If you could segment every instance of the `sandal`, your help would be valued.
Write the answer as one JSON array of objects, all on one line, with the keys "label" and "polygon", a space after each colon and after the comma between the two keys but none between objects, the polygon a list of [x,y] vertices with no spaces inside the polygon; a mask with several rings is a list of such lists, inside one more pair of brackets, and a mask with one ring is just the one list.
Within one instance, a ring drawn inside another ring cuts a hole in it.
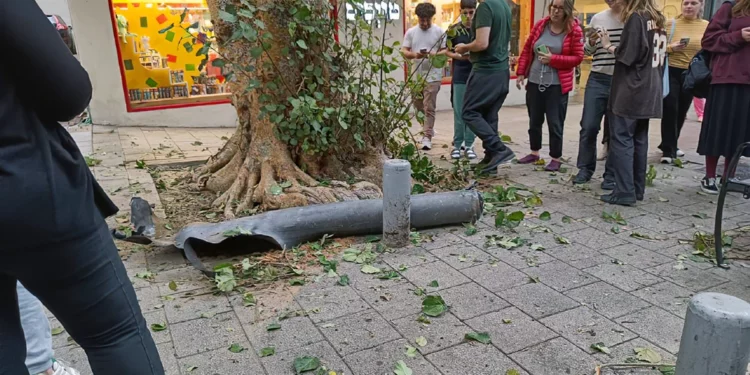
[{"label": "sandal", "polygon": [[466,157],[470,160],[476,159],[477,157],[476,153],[474,152],[473,148],[468,148],[465,153]]},{"label": "sandal", "polygon": [[454,149],[451,153],[451,159],[458,160],[456,159],[460,159],[461,154],[459,149]]}]

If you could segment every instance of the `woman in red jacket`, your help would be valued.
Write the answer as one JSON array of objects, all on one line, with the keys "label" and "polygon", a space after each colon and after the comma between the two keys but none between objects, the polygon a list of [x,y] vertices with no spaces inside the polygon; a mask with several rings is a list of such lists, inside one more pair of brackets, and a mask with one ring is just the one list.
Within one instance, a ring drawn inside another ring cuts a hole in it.
[{"label": "woman in red jacket", "polygon": [[578,21],[573,15],[574,7],[574,0],[554,0],[549,7],[549,16],[539,21],[534,27],[519,58],[517,86],[520,90],[528,77],[526,100],[530,122],[529,130],[531,153],[518,161],[519,165],[534,163],[540,159],[539,152],[542,145],[542,127],[546,115],[550,136],[550,162],[544,169],[548,171],[558,171],[561,165],[563,128],[568,104],[568,94],[573,88],[575,77],[575,69],[582,61],[584,55],[583,48],[583,34]]}]

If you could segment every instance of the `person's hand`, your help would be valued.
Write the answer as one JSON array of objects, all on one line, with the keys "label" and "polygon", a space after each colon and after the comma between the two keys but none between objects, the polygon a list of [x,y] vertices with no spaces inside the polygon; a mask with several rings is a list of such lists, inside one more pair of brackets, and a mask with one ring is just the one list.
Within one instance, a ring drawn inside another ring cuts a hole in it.
[{"label": "person's hand", "polygon": [[611,45],[610,37],[607,31],[605,30],[601,30],[598,34],[602,45],[605,49],[606,48]]},{"label": "person's hand", "polygon": [[546,54],[539,52],[539,56],[538,58],[542,64],[547,65],[550,63],[552,54],[550,53]]},{"label": "person's hand", "polygon": [[687,46],[686,45],[681,43],[678,40],[678,42],[671,43],[669,47],[673,50],[671,51],[680,51],[684,50]]},{"label": "person's hand", "polygon": [[519,75],[517,76],[516,85],[519,90],[522,90],[525,85],[525,79],[526,79],[523,75]]},{"label": "person's hand", "polygon": [[746,42],[750,42],[750,27],[746,27],[741,30],[741,34],[743,38]]},{"label": "person's hand", "polygon": [[429,56],[429,53],[423,53],[420,51],[421,52],[416,52],[416,58],[421,59],[425,58]]},{"label": "person's hand", "polygon": [[468,52],[469,52],[468,45],[467,45],[463,43],[458,43],[454,48],[455,52],[462,55]]},{"label": "person's hand", "polygon": [[511,67],[513,67],[517,65],[518,61],[518,57],[516,56],[510,56],[509,59],[509,63]]}]

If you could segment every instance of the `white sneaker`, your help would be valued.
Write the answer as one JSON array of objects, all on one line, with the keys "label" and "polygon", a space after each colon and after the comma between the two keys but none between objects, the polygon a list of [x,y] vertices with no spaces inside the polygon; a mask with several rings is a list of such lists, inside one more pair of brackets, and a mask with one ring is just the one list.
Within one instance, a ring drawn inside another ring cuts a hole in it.
[{"label": "white sneaker", "polygon": [[53,375],[81,375],[80,372],[70,367],[69,367],[58,361],[54,361],[52,366],[52,370],[54,371]]},{"label": "white sneaker", "polygon": [[422,144],[422,150],[431,150],[432,146],[431,139],[427,137],[423,137],[421,142]]},{"label": "white sneaker", "polygon": [[608,143],[603,143],[598,157],[597,160],[606,160],[608,155]]},{"label": "white sneaker", "polygon": [[677,148],[676,155],[678,157],[684,157],[685,155],[685,154],[682,150],[678,149]]},{"label": "white sneaker", "polygon": [[673,160],[672,158],[668,157],[661,157],[660,161],[662,165],[663,164],[672,164]]}]

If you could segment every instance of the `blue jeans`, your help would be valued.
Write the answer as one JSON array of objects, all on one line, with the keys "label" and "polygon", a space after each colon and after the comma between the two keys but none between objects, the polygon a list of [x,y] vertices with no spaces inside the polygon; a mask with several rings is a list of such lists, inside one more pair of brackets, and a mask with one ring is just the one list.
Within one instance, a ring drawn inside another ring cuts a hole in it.
[{"label": "blue jeans", "polygon": [[[612,76],[596,72],[592,72],[589,77],[586,86],[584,97],[584,104],[581,125],[577,166],[579,169],[579,173],[585,173],[590,177],[594,174],[596,167],[597,139],[601,126],[603,118],[607,111],[611,85]],[[609,173],[605,170],[605,179]]]},{"label": "blue jeans", "polygon": [[17,288],[18,304],[22,326],[24,332],[27,352],[26,357],[25,364],[30,374],[38,374],[46,371],[52,367],[53,350],[52,349],[51,332],[49,322],[39,300],[23,287],[22,283],[17,283]]},{"label": "blue jeans", "polygon": [[[86,352],[92,370],[95,375],[163,375],[164,371],[155,345],[139,307],[135,292],[106,225],[103,220],[97,229],[76,241],[55,243],[53,238],[46,247],[14,248],[0,247],[0,374],[29,374],[24,362],[27,353],[17,299],[17,281],[19,281],[51,311],[70,335]],[[40,228],[40,235],[44,235],[44,229]]]},{"label": "blue jeans", "polygon": [[455,149],[459,149],[463,146],[467,149],[472,148],[476,137],[474,133],[468,128],[462,118],[464,95],[466,91],[466,84],[462,84],[453,84],[452,89],[452,103],[454,115],[454,133],[453,144]]}]

